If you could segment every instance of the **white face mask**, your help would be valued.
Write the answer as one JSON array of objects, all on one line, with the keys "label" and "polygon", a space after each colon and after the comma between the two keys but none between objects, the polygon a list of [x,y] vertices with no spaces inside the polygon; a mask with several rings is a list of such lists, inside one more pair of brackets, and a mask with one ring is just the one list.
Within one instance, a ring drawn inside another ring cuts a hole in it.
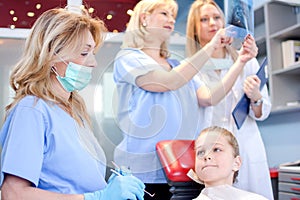
[{"label": "white face mask", "polygon": [[86,87],[89,83],[92,77],[91,72],[92,74],[92,67],[88,67],[71,62],[68,63],[65,75],[65,77],[62,77],[59,75],[54,67],[52,67],[52,71],[56,74],[56,77],[57,79],[66,91],[71,92],[75,90],[81,90]]}]

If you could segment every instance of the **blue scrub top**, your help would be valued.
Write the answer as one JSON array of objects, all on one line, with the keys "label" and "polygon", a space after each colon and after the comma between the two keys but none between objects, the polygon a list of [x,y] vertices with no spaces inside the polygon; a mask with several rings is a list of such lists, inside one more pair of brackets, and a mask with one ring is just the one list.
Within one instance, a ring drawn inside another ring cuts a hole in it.
[{"label": "blue scrub top", "polygon": [[[136,78],[153,70],[163,70],[154,60],[139,49],[126,48],[121,50],[117,56],[114,63],[114,78],[118,92],[118,124],[122,131],[124,138],[120,144],[116,147],[114,158],[116,163],[130,168],[133,174],[146,183],[167,183],[157,156],[155,147],[157,142],[162,140],[179,139],[194,139],[199,135],[200,113],[196,93],[198,87],[197,83],[193,80],[176,90],[164,92],[152,92],[144,90],[136,85]],[[168,60],[169,64],[174,67],[180,63],[175,60]]]},{"label": "blue scrub top", "polygon": [[105,179],[106,163],[104,154],[101,148],[102,158],[96,159],[88,152],[80,139],[76,121],[68,114],[56,105],[37,98],[33,96],[26,96],[11,110],[0,132],[0,140],[2,148],[1,163],[1,185],[2,185],[5,173],[14,175],[30,181],[33,186],[50,191],[68,194],[79,194],[103,189],[106,185]]}]

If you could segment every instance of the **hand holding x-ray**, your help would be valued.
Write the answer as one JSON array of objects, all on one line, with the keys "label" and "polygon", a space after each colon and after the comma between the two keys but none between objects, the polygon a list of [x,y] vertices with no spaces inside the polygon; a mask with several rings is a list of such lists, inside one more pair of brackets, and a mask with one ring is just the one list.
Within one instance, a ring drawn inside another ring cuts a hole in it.
[{"label": "hand holding x-ray", "polygon": [[254,15],[253,4],[252,0],[239,0],[231,1],[227,0],[229,1],[225,1],[225,7],[226,29],[226,35],[234,38],[234,41],[233,46],[239,49],[245,37],[249,34],[253,35],[254,31]]}]

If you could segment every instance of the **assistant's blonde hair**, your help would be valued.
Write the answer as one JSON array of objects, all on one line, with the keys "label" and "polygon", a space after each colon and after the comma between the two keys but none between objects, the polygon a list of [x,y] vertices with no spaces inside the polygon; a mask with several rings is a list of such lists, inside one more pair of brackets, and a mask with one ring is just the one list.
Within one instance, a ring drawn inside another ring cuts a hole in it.
[{"label": "assistant's blonde hair", "polygon": [[57,92],[53,90],[50,77],[51,67],[57,62],[61,62],[57,55],[66,60],[79,53],[81,50],[86,40],[86,32],[90,30],[96,45],[96,50],[102,44],[106,30],[104,23],[97,18],[92,18],[85,9],[81,9],[81,13],[72,12],[62,8],[56,8],[44,12],[36,21],[31,30],[30,34],[26,40],[23,55],[12,71],[10,79],[10,84],[15,92],[15,96],[13,102],[6,107],[7,111],[11,109],[24,97],[28,95],[32,95],[49,102],[60,104],[69,111],[72,116],[78,123],[82,124],[81,118],[89,120],[84,101],[76,91],[72,92],[68,102],[61,98]]},{"label": "assistant's blonde hair", "polygon": [[[224,14],[222,10],[218,5],[217,3],[212,0],[196,0],[191,6],[189,12],[187,20],[186,33],[187,38],[186,45],[186,50],[187,56],[191,56],[201,49],[200,36],[199,34],[198,36],[197,30],[200,30],[200,24],[201,14],[200,9],[205,5],[210,4],[216,7],[216,8],[219,12],[223,23],[223,27],[225,24],[225,18]],[[226,46],[227,52],[231,55],[234,60],[236,60],[238,55],[236,51],[237,50],[232,47],[228,46]]]},{"label": "assistant's blonde hair", "polygon": [[[163,6],[167,6],[168,7],[172,10],[174,18],[176,18],[177,13],[178,9],[178,6],[175,0],[141,0],[141,1],[137,3],[134,9],[126,30],[122,46],[124,48],[130,47],[131,48],[138,48],[140,49],[144,47],[145,39],[149,36],[145,26],[143,26],[143,22],[141,20],[141,14],[150,14],[156,9]],[[170,55],[169,54],[167,47],[167,41],[163,42],[160,48],[160,53],[162,57],[166,58]]]}]

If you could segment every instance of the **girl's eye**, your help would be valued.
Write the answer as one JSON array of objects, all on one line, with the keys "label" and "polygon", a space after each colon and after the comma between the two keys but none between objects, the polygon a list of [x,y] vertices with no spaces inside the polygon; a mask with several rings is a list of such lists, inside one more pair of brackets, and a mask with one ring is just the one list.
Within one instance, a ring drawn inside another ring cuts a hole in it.
[{"label": "girl's eye", "polygon": [[215,148],[214,147],[213,152],[220,152],[222,150],[219,148]]},{"label": "girl's eye", "polygon": [[197,152],[197,157],[201,158],[205,155],[205,151],[204,150],[200,150],[198,151]]}]

